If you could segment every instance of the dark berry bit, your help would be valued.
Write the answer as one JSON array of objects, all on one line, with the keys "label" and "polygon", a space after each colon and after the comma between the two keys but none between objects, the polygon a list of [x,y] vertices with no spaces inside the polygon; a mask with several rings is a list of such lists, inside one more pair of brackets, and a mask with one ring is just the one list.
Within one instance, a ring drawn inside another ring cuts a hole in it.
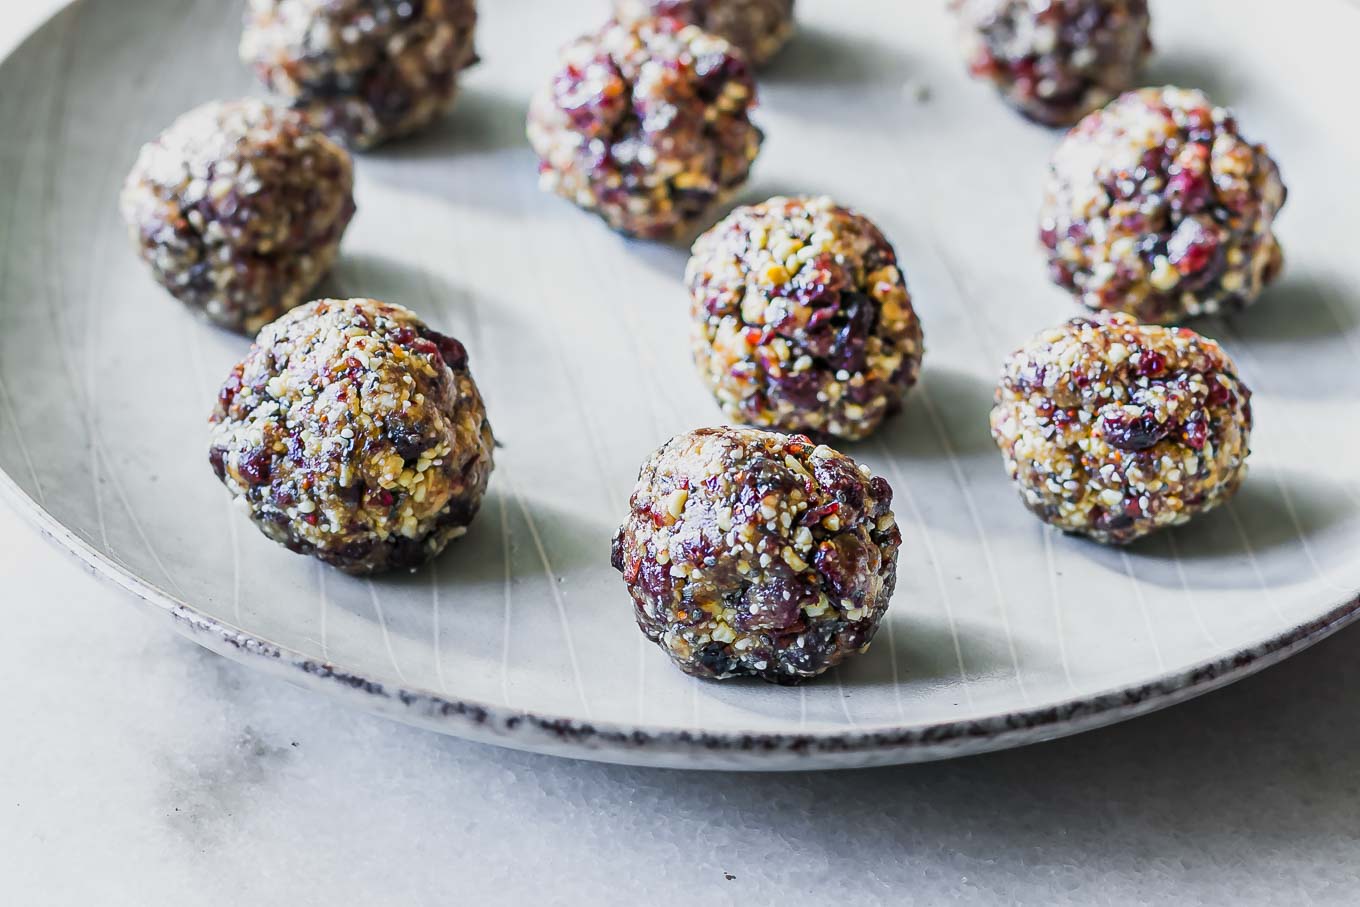
[{"label": "dark berry bit", "polygon": [[1144,450],[1153,446],[1170,432],[1170,426],[1160,422],[1150,413],[1137,416],[1133,416],[1122,410],[1117,409],[1102,416],[1101,427],[1106,440],[1113,446],[1122,450],[1133,451]]},{"label": "dark berry bit", "polygon": [[271,467],[271,457],[268,451],[259,447],[246,450],[239,459],[237,470],[241,477],[251,485],[263,485],[269,482]]}]

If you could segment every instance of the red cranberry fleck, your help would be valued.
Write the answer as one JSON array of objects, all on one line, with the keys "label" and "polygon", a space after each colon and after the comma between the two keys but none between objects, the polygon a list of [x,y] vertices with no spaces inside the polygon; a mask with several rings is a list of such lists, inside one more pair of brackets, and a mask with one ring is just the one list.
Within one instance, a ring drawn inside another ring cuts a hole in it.
[{"label": "red cranberry fleck", "polygon": [[1163,373],[1167,364],[1166,356],[1158,351],[1150,350],[1144,350],[1140,353],[1135,367],[1138,375],[1146,377],[1154,377]]},{"label": "red cranberry fleck", "polygon": [[1190,447],[1196,450],[1200,450],[1205,446],[1208,432],[1206,424],[1202,421],[1197,420],[1185,424],[1181,432],[1185,443]]},{"label": "red cranberry fleck", "polygon": [[1126,451],[1138,451],[1150,448],[1167,435],[1171,429],[1169,424],[1159,423],[1153,415],[1148,413],[1137,416],[1131,416],[1122,410],[1113,410],[1101,416],[1101,429],[1106,441],[1115,448]]},{"label": "red cranberry fleck", "polygon": [[221,408],[224,412],[229,408],[242,387],[242,376],[243,366],[238,364],[219,391],[218,399]]},{"label": "red cranberry fleck", "polygon": [[215,446],[209,449],[209,462],[214,472],[221,480],[225,475],[225,460],[226,452],[225,448]]},{"label": "red cranberry fleck", "polygon": [[454,371],[461,371],[466,369],[468,362],[468,356],[465,346],[456,339],[432,330],[428,330],[425,335],[434,345],[438,353],[448,367]]},{"label": "red cranberry fleck", "polygon": [[1167,193],[1173,208],[1182,212],[1191,213],[1201,210],[1209,204],[1212,194],[1212,187],[1207,175],[1184,170],[1168,179]]},{"label": "red cranberry fleck", "polygon": [[256,447],[247,451],[240,456],[237,468],[239,475],[251,485],[263,485],[268,483],[271,470],[271,458],[269,452],[262,447]]},{"label": "red cranberry fleck", "polygon": [[1215,258],[1219,248],[1220,242],[1216,233],[1204,225],[1200,220],[1191,218],[1184,221],[1179,225],[1168,241],[1168,257],[1171,264],[1183,275],[1196,274],[1206,269]]}]

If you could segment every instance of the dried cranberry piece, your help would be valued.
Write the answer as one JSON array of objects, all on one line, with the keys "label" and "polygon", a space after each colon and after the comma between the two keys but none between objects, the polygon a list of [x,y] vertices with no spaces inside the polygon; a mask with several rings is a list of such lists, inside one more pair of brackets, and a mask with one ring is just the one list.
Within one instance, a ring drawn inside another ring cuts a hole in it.
[{"label": "dried cranberry piece", "polygon": [[[555,103],[570,119],[574,128],[590,136],[604,136],[626,112],[628,99],[625,82],[617,66],[608,54],[601,53],[583,67],[569,65],[556,75],[552,83],[552,92]],[[593,91],[587,90],[598,85],[600,90]]]},{"label": "dried cranberry piece", "polygon": [[776,394],[799,408],[812,408],[818,405],[818,394],[821,390],[822,382],[820,374],[813,369],[796,372],[783,372],[778,375],[769,375],[769,381]]},{"label": "dried cranberry piece", "polygon": [[1167,185],[1167,195],[1173,209],[1185,213],[1192,213],[1207,207],[1212,197],[1212,185],[1207,174],[1184,170],[1169,178]]},{"label": "dried cranberry piece", "polygon": [[697,77],[695,87],[696,95],[710,104],[722,95],[731,81],[747,83],[751,81],[749,71],[745,61],[733,55],[724,53],[722,54],[706,54],[695,60],[694,66]]},{"label": "dried cranberry piece", "polygon": [[827,352],[827,360],[833,368],[854,372],[863,372],[866,367],[866,345],[877,320],[877,308],[874,300],[862,293],[850,291],[843,294],[846,321],[838,331],[831,349]]},{"label": "dried cranberry piece", "polygon": [[237,469],[239,475],[251,485],[263,485],[268,483],[271,471],[271,457],[268,451],[261,447],[256,447],[248,450],[239,457]]},{"label": "dried cranberry piece", "polygon": [[233,370],[220,390],[218,396],[218,401],[221,409],[224,413],[229,409],[235,397],[243,387],[242,381],[243,365],[238,364]]},{"label": "dried cranberry piece", "polygon": [[695,654],[695,661],[708,674],[715,677],[726,675],[735,671],[737,667],[737,662],[731,655],[726,644],[719,642],[711,642],[700,648]]},{"label": "dried cranberry piece", "polygon": [[1056,249],[1058,239],[1056,225],[1052,220],[1045,220],[1041,225],[1039,237],[1042,245],[1051,250]]},{"label": "dried cranberry piece", "polygon": [[862,603],[866,590],[859,578],[869,571],[870,552],[856,536],[847,534],[838,536],[834,541],[824,541],[817,548],[813,556],[813,564],[821,578],[830,598],[837,602],[848,600],[855,604]]},{"label": "dried cranberry piece", "polygon": [[843,524],[857,520],[864,511],[865,497],[862,475],[852,466],[842,459],[819,459],[813,459],[812,470],[815,478],[825,494],[833,499],[839,504],[838,514]]},{"label": "dried cranberry piece", "polygon": [[1209,390],[1207,397],[1207,402],[1212,406],[1222,405],[1228,402],[1232,395],[1231,389],[1226,385],[1212,378],[1208,380]]},{"label": "dried cranberry piece", "polygon": [[376,540],[369,538],[364,539],[358,539],[347,543],[339,548],[336,552],[336,558],[345,561],[360,561],[369,555],[376,545]]},{"label": "dried cranberry piece", "polygon": [[1184,424],[1182,428],[1182,437],[1186,445],[1196,450],[1201,450],[1206,444],[1208,432],[1207,425],[1201,420],[1197,419]]},{"label": "dried cranberry piece", "polygon": [[875,476],[870,481],[870,493],[874,500],[875,505],[871,515],[876,517],[881,516],[890,510],[893,498],[893,491],[887,480],[880,476]]},{"label": "dried cranberry piece", "polygon": [[225,467],[226,449],[219,446],[212,446],[209,451],[209,462],[215,474],[220,479],[225,478]]},{"label": "dried cranberry piece", "polygon": [[832,501],[809,509],[800,517],[798,524],[811,527],[817,525],[826,517],[837,513],[840,508],[839,502]]},{"label": "dried cranberry piece", "polygon": [[387,436],[392,442],[397,453],[406,461],[413,461],[418,459],[422,453],[434,445],[433,441],[424,435],[425,426],[421,424],[411,424],[393,421],[388,423]]},{"label": "dried cranberry piece", "polygon": [[448,367],[455,372],[467,369],[468,357],[465,346],[456,339],[432,330],[425,331],[425,337],[433,343],[440,356]]},{"label": "dried cranberry piece", "polygon": [[1170,431],[1171,427],[1169,423],[1160,423],[1150,412],[1133,417],[1121,409],[1104,414],[1101,418],[1101,428],[1106,441],[1115,448],[1126,451],[1136,451],[1148,449],[1164,438]]},{"label": "dried cranberry piece", "polygon": [[1217,232],[1197,218],[1191,218],[1181,222],[1166,244],[1169,262],[1184,276],[1195,275],[1207,270],[1219,255],[1220,241]]},{"label": "dried cranberry piece", "polygon": [[1106,511],[1096,517],[1095,524],[1097,528],[1116,532],[1130,528],[1134,525],[1134,518],[1124,512],[1116,511]]},{"label": "dried cranberry piece", "polygon": [[767,629],[784,630],[800,620],[802,606],[816,600],[816,592],[795,578],[776,576],[762,584],[746,586],[737,608],[736,625],[744,631]]},{"label": "dried cranberry piece", "polygon": [[1167,363],[1167,359],[1165,355],[1157,351],[1151,350],[1142,350],[1136,362],[1135,370],[1138,375],[1146,377],[1155,377],[1164,373]]}]

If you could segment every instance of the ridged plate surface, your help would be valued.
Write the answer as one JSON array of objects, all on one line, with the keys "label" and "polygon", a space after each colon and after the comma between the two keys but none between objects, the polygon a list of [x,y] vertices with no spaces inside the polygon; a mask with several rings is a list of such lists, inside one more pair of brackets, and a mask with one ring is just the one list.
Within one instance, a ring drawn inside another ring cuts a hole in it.
[{"label": "ridged plate surface", "polygon": [[1147,80],[1202,87],[1237,109],[1247,135],[1268,142],[1292,191],[1279,228],[1289,261],[1285,278],[1250,312],[1196,326],[1225,342],[1257,396],[1252,472],[1237,501],[1189,527],[1119,551],[1048,533],[1017,503],[986,430],[991,390],[1003,356],[1035,331],[1073,314],[1073,304],[1047,282],[1033,235],[1041,175],[1057,135],[1023,122],[962,73],[941,3],[805,0],[802,35],[761,79],[766,147],[744,201],[779,193],[824,192],[873,216],[896,244],[927,333],[924,380],[880,439],[846,448],[892,481],[905,537],[896,598],[871,654],[802,689],[687,680],[639,636],[607,551],[641,459],[671,434],[720,420],[688,362],[682,249],[624,241],[561,201],[539,194],[522,126],[528,95],[552,68],[555,47],[603,17],[603,3],[508,0],[484,3],[481,55],[457,112],[432,133],[359,160],[358,214],[327,292],[400,301],[466,342],[503,446],[486,504],[470,534],[424,572],[369,581],[348,578],[273,546],[232,509],[205,461],[206,417],[219,381],[247,344],[198,322],[155,287],[128,247],[116,209],[117,190],[138,146],[195,103],[256,90],[234,58],[240,5],[219,0],[82,0],[58,15],[0,66],[0,484],[41,527],[205,645],[371,709],[451,733],[585,758],[675,766],[777,769],[912,761],[1014,745],[1116,720],[1192,695],[1283,657],[1352,618],[1360,583],[1360,179],[1360,130],[1349,69],[1360,12],[1343,1],[1155,3],[1157,57]]}]

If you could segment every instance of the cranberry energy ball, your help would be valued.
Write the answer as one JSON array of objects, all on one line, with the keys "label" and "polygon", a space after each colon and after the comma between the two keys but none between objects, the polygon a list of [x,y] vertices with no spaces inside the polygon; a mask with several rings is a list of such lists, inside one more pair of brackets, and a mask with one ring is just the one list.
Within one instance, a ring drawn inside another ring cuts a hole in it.
[{"label": "cranberry energy ball", "polygon": [[631,22],[654,16],[669,16],[723,38],[742,50],[753,64],[760,65],[772,58],[792,36],[794,29],[794,0],[614,0],[615,15],[620,21]]},{"label": "cranberry energy ball", "polygon": [[1082,120],[1065,138],[1052,158],[1041,219],[1041,241],[1047,250],[1052,278],[1091,309],[1124,311],[1148,322],[1173,323],[1187,317],[1214,314],[1248,305],[1281,270],[1283,258],[1271,226],[1287,195],[1277,167],[1262,145],[1253,145],[1239,134],[1235,116],[1198,91],[1166,87],[1135,90]]},{"label": "cranberry energy ball", "polygon": [[958,19],[965,55],[973,75],[990,80],[1010,104],[1032,120],[1051,126],[1069,125],[1136,84],[1137,71],[1151,51],[1147,0],[950,0]]},{"label": "cranberry energy ball", "polygon": [[460,72],[475,62],[474,33],[477,17],[475,0],[248,0],[239,55],[270,89],[289,98],[325,130],[361,150],[420,129],[453,107]]},{"label": "cranberry energy ball", "polygon": [[493,467],[493,437],[462,343],[431,330],[408,309],[368,299],[321,300],[294,310],[265,328],[223,385],[214,411],[209,460],[215,472],[265,535],[297,552],[309,554],[346,572],[364,574],[417,565],[437,555],[451,540],[462,535],[477,511]]},{"label": "cranberry energy ball", "polygon": [[824,198],[775,198],[762,204],[739,208],[696,240],[685,278],[691,293],[692,345],[699,372],[729,418],[757,426],[856,440],[870,435],[901,403],[901,396],[917,379],[923,351],[922,332],[892,246],[871,221]]},{"label": "cranberry energy ball", "polygon": [[561,69],[530,104],[527,134],[540,159],[540,185],[603,217],[612,228],[634,237],[666,239],[686,231],[711,207],[744,183],[763,137],[748,115],[755,102],[755,87],[743,58],[728,42],[670,17],[623,24],[610,22],[600,32],[579,39],[563,49]]},{"label": "cranberry energy ball", "polygon": [[1187,329],[1138,324],[1131,316],[1115,313],[1078,318],[1035,337],[1007,361],[991,415],[992,433],[1026,505],[1047,524],[1106,543],[1125,543],[1163,527],[1183,523],[1231,498],[1245,475],[1252,418],[1249,389],[1238,379],[1233,363],[1218,344]]},{"label": "cranberry energy ball", "polygon": [[140,255],[151,268],[155,279],[181,301],[220,326],[251,334],[283,312],[298,305],[333,264],[343,234],[354,213],[352,163],[347,151],[308,125],[298,113],[257,100],[208,103],[179,118],[165,133],[143,147],[121,193],[121,210]]},{"label": "cranberry energy ball", "polygon": [[627,519],[613,540],[612,561],[628,584],[639,628],[689,674],[713,679],[749,675],[785,685],[815,676],[868,647],[893,593],[900,534],[891,509],[892,491],[887,482],[844,455],[801,437],[743,428],[707,428],[673,438],[643,463]]}]

